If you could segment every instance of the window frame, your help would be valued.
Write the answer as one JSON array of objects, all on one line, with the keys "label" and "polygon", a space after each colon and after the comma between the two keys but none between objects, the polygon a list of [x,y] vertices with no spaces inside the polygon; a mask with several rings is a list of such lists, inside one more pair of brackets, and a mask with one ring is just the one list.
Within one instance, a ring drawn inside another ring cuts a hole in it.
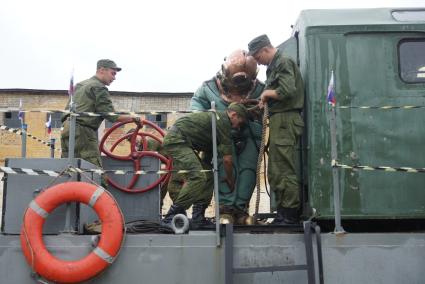
[{"label": "window frame", "polygon": [[[5,112],[3,116],[3,124],[8,127],[13,128],[21,128],[23,123],[25,123],[25,113],[22,114],[22,122],[19,118],[19,111],[10,111],[6,112]],[[10,112],[10,118],[7,118],[7,116]],[[16,125],[14,124],[19,123]]]},{"label": "window frame", "polygon": [[46,124],[49,120],[49,117],[51,114],[52,118],[51,127],[53,129],[60,129],[62,127],[62,123],[61,119],[62,117],[62,113],[60,112],[53,112],[51,113],[47,113],[46,116]]},{"label": "window frame", "polygon": [[402,75],[402,60],[401,47],[404,43],[413,42],[423,42],[425,46],[425,37],[423,38],[414,37],[412,38],[404,38],[398,41],[397,49],[398,63],[398,74],[400,79],[403,83],[410,84],[425,84],[425,78],[422,78],[422,80],[411,81],[407,80]]},{"label": "window frame", "polygon": [[[145,117],[146,120],[156,124],[159,128],[164,129],[166,129],[167,125],[167,120],[168,118],[166,113],[160,113],[156,114],[146,114]],[[158,116],[162,117],[161,118],[161,120],[157,121]],[[153,118],[153,117],[155,117],[154,121]]]}]

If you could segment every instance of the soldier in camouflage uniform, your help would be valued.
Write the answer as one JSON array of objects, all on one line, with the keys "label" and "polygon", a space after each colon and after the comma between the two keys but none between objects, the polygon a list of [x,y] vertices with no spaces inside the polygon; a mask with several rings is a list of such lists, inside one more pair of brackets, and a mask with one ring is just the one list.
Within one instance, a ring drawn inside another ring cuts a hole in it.
[{"label": "soldier in camouflage uniform", "polygon": [[[97,62],[97,70],[95,76],[88,79],[77,84],[75,88],[74,101],[76,112],[88,112],[103,113],[115,111],[107,88],[115,79],[116,73],[122,70],[112,60],[102,59]],[[97,131],[104,118],[112,122],[133,119],[136,123],[140,123],[140,118],[121,115],[117,116],[79,116],[76,118],[75,137],[75,158],[81,158],[99,167],[102,166],[98,143],[98,135]],[[68,157],[69,127],[69,115],[67,114],[62,117],[63,129],[61,136],[62,158]],[[69,110],[69,100],[66,109]]]},{"label": "soldier in camouflage uniform", "polygon": [[268,66],[266,73],[267,77],[265,90],[261,95],[260,107],[267,103],[269,108],[270,118],[268,177],[270,188],[276,193],[277,215],[273,222],[275,224],[293,224],[298,222],[298,209],[300,205],[300,184],[295,171],[295,148],[303,131],[304,124],[301,114],[304,103],[304,86],[300,71],[297,65],[292,59],[285,57],[279,50],[272,46],[267,35],[262,35],[255,38],[248,44],[249,52],[256,60],[260,64]]},{"label": "soldier in camouflage uniform", "polygon": [[[252,56],[248,56],[246,51],[242,50],[236,50],[226,57],[221,69],[212,79],[204,82],[197,90],[191,100],[190,107],[191,110],[209,110],[214,101],[216,109],[222,111],[226,110],[230,103],[235,102],[257,102],[264,88],[264,84],[256,78],[257,74],[257,64],[255,60]],[[235,190],[231,192],[225,182],[219,184],[219,193],[220,212],[223,216],[230,215],[230,222],[232,219],[237,222],[246,220],[249,202],[256,184],[256,171],[259,148],[261,141],[262,126],[261,121],[255,120],[249,120],[240,131],[232,131],[233,149],[235,180]],[[208,206],[209,202],[205,204],[194,204],[193,209],[196,212],[200,210],[204,211],[205,206]],[[219,176],[224,175],[224,169],[220,165],[219,170]]]},{"label": "soldier in camouflage uniform", "polygon": [[[210,181],[213,176],[202,171],[204,169],[198,155],[199,150],[211,156],[212,150],[212,127],[211,123],[212,115],[209,111],[208,112],[193,113],[178,119],[174,125],[170,128],[163,141],[163,146],[162,153],[173,158],[173,170],[191,170],[183,176],[185,182],[165,217],[162,221],[162,225],[169,226],[173,217],[177,214],[186,214],[186,210],[195,203],[202,204],[209,203],[213,192]],[[234,178],[232,170],[232,149],[231,130],[241,127],[245,122],[247,118],[247,110],[243,105],[236,103],[232,103],[225,112],[217,112],[217,147],[219,155],[223,156],[223,162],[226,175],[223,179],[228,185],[230,189],[234,190]],[[205,220],[192,220],[193,221],[198,222],[202,222]]]}]

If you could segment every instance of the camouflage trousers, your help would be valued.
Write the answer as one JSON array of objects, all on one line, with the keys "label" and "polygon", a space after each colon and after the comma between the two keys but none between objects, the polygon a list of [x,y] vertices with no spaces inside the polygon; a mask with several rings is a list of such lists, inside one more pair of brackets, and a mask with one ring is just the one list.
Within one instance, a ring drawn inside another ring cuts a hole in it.
[{"label": "camouflage trousers", "polygon": [[[235,190],[231,191],[226,183],[222,181],[226,174],[224,168],[221,157],[217,157],[219,166],[218,170],[219,180],[219,205],[244,211],[248,208],[251,197],[256,184],[256,171],[258,155],[258,150],[261,140],[261,133],[262,125],[256,122],[250,122],[250,130],[247,126],[241,134],[243,145],[243,149],[237,149],[234,142],[232,149],[233,166],[235,181]],[[161,197],[164,198],[168,190],[170,198],[175,202],[184,183],[184,175],[173,173],[165,190],[161,190]],[[211,169],[211,164],[212,156],[202,152],[200,158],[203,169]],[[212,174],[207,174],[208,179],[205,187],[209,186],[213,192],[213,179]],[[206,206],[210,204],[211,200],[203,200],[201,205]]]},{"label": "camouflage trousers", "polygon": [[189,172],[182,174],[172,174],[174,175],[171,179],[168,188],[170,196],[173,200],[173,203],[187,209],[195,203],[206,205],[210,204],[213,192],[212,188],[213,178],[211,172],[202,172],[204,169],[202,162],[197,154],[179,133],[173,132],[170,131],[164,138],[163,144],[163,148],[161,152],[165,155],[172,157],[173,161],[173,170],[190,170]]},{"label": "camouflage trousers", "polygon": [[300,114],[297,112],[274,113],[270,118],[269,150],[268,171],[268,179],[271,189],[276,193],[276,203],[277,207],[292,208],[298,208],[300,204],[300,185],[299,180],[296,174],[295,165],[295,159],[296,147],[303,130],[304,124]]},{"label": "camouflage trousers", "polygon": [[[99,149],[97,131],[89,127],[83,126],[76,123],[75,128],[75,140],[74,157],[83,159],[99,167],[102,167],[102,164]],[[66,120],[63,125],[63,130],[61,136],[61,144],[62,152],[61,157],[64,158],[68,157],[69,143],[69,122],[70,121]]]}]

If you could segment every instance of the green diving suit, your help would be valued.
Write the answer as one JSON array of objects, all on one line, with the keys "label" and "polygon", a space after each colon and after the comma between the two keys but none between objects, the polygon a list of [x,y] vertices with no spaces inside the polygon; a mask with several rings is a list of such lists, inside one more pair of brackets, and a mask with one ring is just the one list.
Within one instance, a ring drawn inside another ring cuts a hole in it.
[{"label": "green diving suit", "polygon": [[[224,169],[219,156],[219,199],[220,207],[226,214],[227,209],[245,211],[248,207],[251,196],[256,185],[256,172],[259,149],[261,141],[262,126],[261,121],[255,120],[250,120],[243,128],[238,131],[232,131],[233,146],[232,147],[233,162],[235,181],[235,190],[232,192],[224,181],[223,183],[221,179],[225,176]],[[230,103],[225,101],[221,96],[220,85],[215,76],[213,79],[204,82],[195,93],[191,100],[190,107],[191,110],[206,110],[211,109],[211,103],[215,102],[216,111],[226,110]],[[252,89],[247,95],[245,99],[258,99],[264,88],[264,84],[256,80]],[[211,161],[211,157],[203,157],[206,162]]]}]

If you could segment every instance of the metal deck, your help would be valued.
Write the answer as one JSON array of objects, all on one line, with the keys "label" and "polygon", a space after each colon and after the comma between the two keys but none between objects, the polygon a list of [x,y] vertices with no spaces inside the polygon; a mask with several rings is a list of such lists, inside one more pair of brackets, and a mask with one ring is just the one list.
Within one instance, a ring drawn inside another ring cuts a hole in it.
[{"label": "metal deck", "polygon": [[[118,258],[104,273],[87,283],[201,283],[210,284],[225,283],[226,270],[231,266],[225,258],[226,244],[223,236],[221,247],[216,247],[215,233],[211,231],[194,231],[184,235],[150,234],[128,234]],[[379,233],[373,234],[365,233],[347,234],[338,236],[331,233],[322,234],[322,240],[324,275],[324,283],[334,284],[353,283],[383,283],[387,284],[412,283],[424,283],[425,275],[425,233]],[[288,265],[305,265],[306,257],[303,233],[241,233],[235,232],[233,236],[233,265],[235,269],[244,268],[253,268]],[[37,283],[31,276],[31,271],[22,254],[18,236],[1,235],[0,240],[0,283]],[[55,255],[64,259],[75,259],[85,256],[91,249],[91,236],[85,235],[64,235],[46,236],[45,241],[49,250]],[[306,271],[282,271],[280,272],[242,273],[233,274],[232,282],[245,284],[256,283],[307,283],[308,279]]]}]

